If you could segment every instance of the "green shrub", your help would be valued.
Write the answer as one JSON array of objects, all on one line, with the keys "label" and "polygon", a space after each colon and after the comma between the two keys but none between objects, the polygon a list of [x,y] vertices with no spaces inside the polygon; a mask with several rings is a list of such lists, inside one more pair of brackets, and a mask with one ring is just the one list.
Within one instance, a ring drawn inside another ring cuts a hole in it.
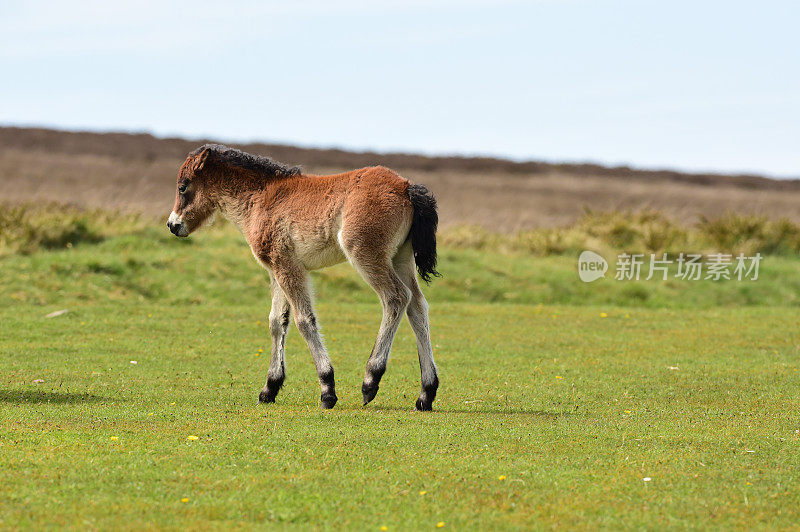
[{"label": "green shrub", "polygon": [[45,204],[0,204],[0,255],[12,253],[30,254],[40,249],[55,249],[69,247],[83,243],[97,243],[108,237],[134,231],[146,225],[143,219],[136,215],[115,213],[101,210],[87,210],[53,203]]},{"label": "green shrub", "polygon": [[800,226],[786,219],[771,220],[764,216],[750,215],[741,215],[734,213],[727,213],[721,217],[711,220],[702,217],[698,225],[698,229],[711,245],[720,250],[735,253],[753,254],[757,252],[764,254],[781,254],[794,253],[800,250]]},{"label": "green shrub", "polygon": [[505,252],[522,252],[539,256],[575,253],[585,249],[600,251],[625,251],[631,253],[717,252],[755,254],[793,254],[800,251],[800,225],[787,219],[773,220],[760,216],[729,213],[714,219],[702,218],[695,226],[687,227],[679,224],[656,210],[633,211],[587,212],[571,225],[564,227],[527,230],[510,235],[496,234],[476,226],[463,226],[444,231],[439,239],[443,246]]},{"label": "green shrub", "polygon": [[[442,247],[481,250],[502,253],[522,253],[540,256],[574,254],[586,249],[602,252],[656,253],[701,252],[715,252],[755,254],[797,254],[800,250],[800,225],[787,219],[772,220],[764,216],[727,213],[715,219],[702,218],[693,226],[680,225],[660,212],[651,210],[594,212],[588,210],[577,220],[567,227],[529,229],[512,234],[496,233],[479,226],[462,226],[451,228],[440,233],[439,242]],[[131,233],[155,222],[133,214],[124,214],[97,209],[90,210],[53,203],[40,205],[29,203],[20,205],[0,204],[0,256],[12,253],[30,254],[40,249],[58,249],[86,243],[97,243],[109,237]]]}]

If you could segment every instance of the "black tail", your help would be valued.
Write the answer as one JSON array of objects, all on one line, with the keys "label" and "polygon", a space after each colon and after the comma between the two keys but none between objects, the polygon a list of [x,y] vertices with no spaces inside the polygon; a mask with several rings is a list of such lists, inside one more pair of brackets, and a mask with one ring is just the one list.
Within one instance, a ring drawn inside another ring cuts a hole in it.
[{"label": "black tail", "polygon": [[409,235],[411,239],[415,262],[420,276],[426,283],[430,283],[432,276],[441,277],[436,268],[437,263],[436,236],[438,218],[436,201],[432,193],[424,185],[414,184],[409,187],[407,192],[414,209],[413,219]]}]

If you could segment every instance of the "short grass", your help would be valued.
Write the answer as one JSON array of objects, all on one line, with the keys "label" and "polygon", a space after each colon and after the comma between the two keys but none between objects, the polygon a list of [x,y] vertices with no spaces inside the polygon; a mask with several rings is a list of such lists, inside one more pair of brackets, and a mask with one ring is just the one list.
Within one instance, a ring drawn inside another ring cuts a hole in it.
[{"label": "short grass", "polygon": [[[359,385],[380,317],[375,297],[345,265],[316,274],[319,316],[336,370],[339,402],[333,411],[320,411],[318,386],[310,358],[296,331],[291,329],[287,349],[288,380],[275,405],[256,404],[268,365],[267,280],[235,232],[214,228],[183,242],[155,229],[62,250],[0,258],[0,528],[296,528],[388,530],[463,529],[569,528],[790,528],[800,520],[800,307],[800,262],[790,257],[766,257],[759,282],[579,282],[572,256],[542,257],[443,248],[440,279],[428,288],[435,350],[443,384],[433,414],[412,412],[420,381],[414,343],[408,324],[402,325],[378,398],[363,408]],[[70,312],[49,320],[44,315],[62,308]]]}]

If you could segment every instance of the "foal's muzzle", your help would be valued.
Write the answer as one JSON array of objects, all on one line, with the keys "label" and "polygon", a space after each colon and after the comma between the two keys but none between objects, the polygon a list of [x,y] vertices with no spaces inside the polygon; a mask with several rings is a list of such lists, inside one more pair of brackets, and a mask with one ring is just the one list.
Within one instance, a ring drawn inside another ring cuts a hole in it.
[{"label": "foal's muzzle", "polygon": [[180,218],[173,212],[170,216],[167,222],[167,226],[170,231],[176,236],[180,237],[184,237],[188,236],[188,231],[186,227]]},{"label": "foal's muzzle", "polygon": [[185,236],[181,234],[181,233],[183,229],[183,225],[179,223],[167,222],[167,226],[172,233],[177,236]]}]

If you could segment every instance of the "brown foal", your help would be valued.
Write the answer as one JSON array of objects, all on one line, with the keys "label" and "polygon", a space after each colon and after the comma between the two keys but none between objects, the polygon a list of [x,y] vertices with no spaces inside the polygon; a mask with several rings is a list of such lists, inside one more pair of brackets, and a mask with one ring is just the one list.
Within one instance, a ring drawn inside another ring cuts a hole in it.
[{"label": "brown foal", "polygon": [[167,224],[171,232],[180,237],[187,237],[218,209],[241,230],[258,262],[269,271],[272,290],[272,305],[269,318],[272,346],[267,381],[259,397],[260,402],[273,403],[285,379],[284,350],[290,312],[313,357],[321,387],[322,408],[332,408],[336,402],[334,371],[320,334],[313,307],[309,271],[348,261],[377,293],[384,309],[378,335],[367,364],[362,389],[365,406],[376,396],[398,326],[405,311],[416,337],[422,381],[421,392],[415,406],[419,410],[431,410],[439,382],[431,346],[427,303],[417,281],[415,267],[426,282],[436,275],[436,231],[438,220],[435,198],[423,185],[415,185],[385,167],[370,167],[334,175],[304,175],[298,167],[287,167],[271,160],[219,145],[204,145],[190,154],[180,168],[175,205]]}]

